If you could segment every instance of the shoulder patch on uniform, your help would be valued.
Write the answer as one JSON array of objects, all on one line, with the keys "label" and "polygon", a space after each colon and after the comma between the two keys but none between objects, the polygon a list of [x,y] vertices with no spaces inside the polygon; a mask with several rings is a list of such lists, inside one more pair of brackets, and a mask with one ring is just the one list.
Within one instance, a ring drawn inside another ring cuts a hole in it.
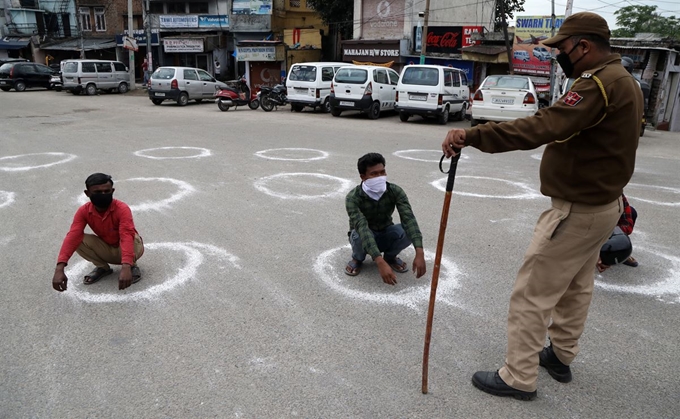
[{"label": "shoulder patch on uniform", "polygon": [[581,78],[588,79],[592,77],[592,73],[590,73],[584,72],[583,74],[582,72]]},{"label": "shoulder patch on uniform", "polygon": [[569,106],[576,106],[583,98],[582,96],[577,93],[573,91],[569,91],[565,96],[564,99],[564,103]]}]

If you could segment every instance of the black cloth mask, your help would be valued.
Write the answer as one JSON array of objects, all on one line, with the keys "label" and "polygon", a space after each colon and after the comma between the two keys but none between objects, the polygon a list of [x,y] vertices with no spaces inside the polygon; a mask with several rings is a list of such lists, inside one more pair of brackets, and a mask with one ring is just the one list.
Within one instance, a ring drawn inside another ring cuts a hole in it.
[{"label": "black cloth mask", "polygon": [[95,194],[90,194],[90,200],[94,206],[98,208],[107,209],[111,205],[113,198],[113,193],[103,194]]},{"label": "black cloth mask", "polygon": [[576,44],[568,53],[564,52],[561,53],[556,56],[556,60],[562,69],[564,73],[567,78],[571,78],[573,74],[574,70],[574,65],[580,61],[584,57],[582,56],[574,62],[572,63],[569,57],[572,52],[580,45]]}]

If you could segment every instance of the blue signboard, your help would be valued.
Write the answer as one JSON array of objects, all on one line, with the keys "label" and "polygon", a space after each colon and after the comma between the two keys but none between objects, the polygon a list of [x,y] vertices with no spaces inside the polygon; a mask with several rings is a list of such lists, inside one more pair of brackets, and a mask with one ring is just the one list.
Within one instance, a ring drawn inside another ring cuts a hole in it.
[{"label": "blue signboard", "polygon": [[228,15],[198,15],[198,28],[229,28],[229,19]]},{"label": "blue signboard", "polygon": [[[146,34],[144,30],[134,30],[133,33],[134,38],[137,42],[138,45],[142,47],[146,47],[147,41]],[[158,46],[159,42],[158,33],[156,32],[152,32],[151,41],[152,46]],[[121,34],[115,36],[117,46],[123,46],[123,38],[127,33]]]}]

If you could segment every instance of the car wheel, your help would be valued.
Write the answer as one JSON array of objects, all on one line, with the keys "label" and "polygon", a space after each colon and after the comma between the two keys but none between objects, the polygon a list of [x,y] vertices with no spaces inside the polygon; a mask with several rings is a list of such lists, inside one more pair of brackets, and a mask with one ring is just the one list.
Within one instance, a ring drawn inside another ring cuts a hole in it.
[{"label": "car wheel", "polygon": [[181,92],[177,100],[177,104],[180,106],[186,106],[189,100],[187,93],[183,92]]},{"label": "car wheel", "polygon": [[456,120],[461,121],[462,121],[465,119],[467,108],[467,104],[464,102],[460,111],[456,115]]},{"label": "car wheel", "polygon": [[402,110],[399,114],[400,120],[403,122],[407,122],[409,119],[410,115],[407,113],[403,111]]},{"label": "car wheel", "polygon": [[127,83],[121,83],[118,87],[118,92],[122,94],[127,93],[129,89]]},{"label": "car wheel", "polygon": [[257,108],[261,106],[260,100],[257,99],[250,101],[248,105],[251,110],[254,110],[259,109]]},{"label": "car wheel", "polygon": [[22,92],[26,90],[26,86],[24,82],[20,81],[19,81],[15,83],[15,90],[18,92]]},{"label": "car wheel", "polygon": [[2,91],[7,92],[11,89],[8,87],[3,87],[1,88],[0,88]]},{"label": "car wheel", "polygon": [[377,102],[373,102],[368,110],[368,117],[371,119],[378,119],[380,115],[380,103],[376,101]]},{"label": "car wheel", "polygon": [[224,103],[222,100],[218,99],[217,102],[218,107],[220,110],[221,111],[225,112],[229,110],[230,106]]},{"label": "car wheel", "polygon": [[86,91],[87,95],[93,96],[91,95],[96,95],[97,91],[97,89],[95,85],[93,84],[88,84],[86,87]]},{"label": "car wheel", "polygon": [[303,105],[295,104],[291,104],[291,110],[295,112],[300,112],[302,111],[304,107]]},{"label": "car wheel", "polygon": [[274,105],[271,99],[267,96],[266,96],[261,99],[261,103],[260,105],[263,111],[268,112],[272,111],[274,107]]},{"label": "car wheel", "polygon": [[341,115],[342,111],[340,109],[333,107],[331,107],[331,115],[335,117],[339,117]]},{"label": "car wheel", "polygon": [[322,107],[322,111],[325,113],[329,113],[331,112],[331,108],[330,99],[331,98],[327,97],[324,102]]},{"label": "car wheel", "polygon": [[448,121],[449,117],[449,108],[447,107],[445,107],[442,113],[442,114],[439,115],[437,119],[439,124],[444,125],[446,125]]},{"label": "car wheel", "polygon": [[160,104],[164,101],[161,99],[153,99],[151,100],[154,105],[162,105]]}]

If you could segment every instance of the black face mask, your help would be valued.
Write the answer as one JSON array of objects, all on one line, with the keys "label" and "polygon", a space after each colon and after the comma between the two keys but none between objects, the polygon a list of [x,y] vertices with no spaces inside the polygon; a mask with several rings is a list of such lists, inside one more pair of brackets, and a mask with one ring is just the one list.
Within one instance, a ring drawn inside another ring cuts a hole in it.
[{"label": "black face mask", "polygon": [[564,73],[567,78],[571,78],[574,71],[574,65],[580,61],[584,57],[582,56],[577,60],[573,64],[569,57],[572,52],[580,45],[576,44],[568,53],[564,52],[561,53],[556,56],[556,60],[562,69]]},{"label": "black face mask", "polygon": [[103,194],[95,194],[90,194],[90,200],[95,207],[105,209],[111,205],[112,201],[112,197],[113,193]]}]

